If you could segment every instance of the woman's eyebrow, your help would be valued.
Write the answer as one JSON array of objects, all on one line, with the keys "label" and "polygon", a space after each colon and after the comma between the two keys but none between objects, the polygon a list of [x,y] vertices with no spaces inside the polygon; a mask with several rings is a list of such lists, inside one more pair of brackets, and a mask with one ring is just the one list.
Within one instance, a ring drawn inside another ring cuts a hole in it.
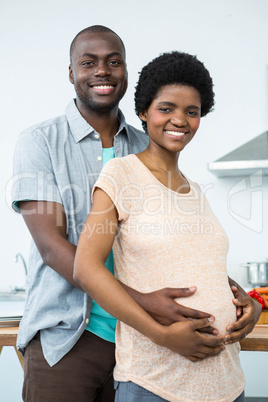
[{"label": "woman's eyebrow", "polygon": [[[167,101],[162,101],[157,104],[160,106],[165,106],[176,107],[177,105],[175,103]],[[198,106],[194,105],[188,105],[187,108],[189,108],[198,110],[202,109]]]},{"label": "woman's eyebrow", "polygon": [[201,110],[201,107],[199,107],[195,105],[191,105],[187,106],[187,107],[192,109]]},{"label": "woman's eyebrow", "polygon": [[159,102],[158,105],[169,106],[175,107],[177,105],[175,103],[166,101],[161,101],[163,102]]}]

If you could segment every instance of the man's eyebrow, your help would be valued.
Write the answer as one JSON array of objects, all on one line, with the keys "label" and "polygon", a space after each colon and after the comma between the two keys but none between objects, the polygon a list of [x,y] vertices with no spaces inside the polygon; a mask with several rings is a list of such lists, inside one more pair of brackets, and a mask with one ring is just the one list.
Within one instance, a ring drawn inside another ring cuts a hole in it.
[{"label": "man's eyebrow", "polygon": [[[90,58],[97,59],[98,57],[97,55],[92,53],[86,52],[79,57],[80,59],[84,57],[88,57]],[[110,58],[114,56],[121,56],[119,57],[123,58],[123,55],[119,52],[112,52],[104,56],[107,58]]]},{"label": "man's eyebrow", "polygon": [[109,58],[115,56],[119,56],[123,58],[123,55],[119,52],[113,52],[109,54],[108,53],[107,58]]},{"label": "man's eyebrow", "polygon": [[78,57],[80,58],[87,57],[94,58],[98,57],[94,54],[90,53],[87,52]]}]

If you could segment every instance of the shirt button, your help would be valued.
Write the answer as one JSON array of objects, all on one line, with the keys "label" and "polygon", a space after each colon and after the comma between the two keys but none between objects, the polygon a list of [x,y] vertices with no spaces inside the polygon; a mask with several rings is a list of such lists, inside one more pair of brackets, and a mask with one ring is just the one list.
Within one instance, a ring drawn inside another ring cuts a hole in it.
[{"label": "shirt button", "polygon": [[86,319],[86,324],[90,323],[89,322],[89,318]]},{"label": "shirt button", "polygon": [[102,157],[100,156],[98,156],[97,159],[98,161],[102,161]]},{"label": "shirt button", "polygon": [[99,134],[96,134],[93,136],[97,139],[99,139],[100,138]]}]

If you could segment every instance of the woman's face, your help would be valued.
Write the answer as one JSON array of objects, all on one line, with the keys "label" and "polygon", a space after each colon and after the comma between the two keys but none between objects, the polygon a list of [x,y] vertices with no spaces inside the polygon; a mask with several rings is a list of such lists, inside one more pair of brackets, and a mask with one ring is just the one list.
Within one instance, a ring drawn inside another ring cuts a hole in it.
[{"label": "woman's face", "polygon": [[201,106],[201,100],[199,92],[193,87],[182,85],[173,84],[162,87],[158,92],[147,111],[140,113],[139,117],[146,122],[148,134],[150,138],[150,143],[166,149],[172,152],[180,152],[192,140],[200,124]]}]

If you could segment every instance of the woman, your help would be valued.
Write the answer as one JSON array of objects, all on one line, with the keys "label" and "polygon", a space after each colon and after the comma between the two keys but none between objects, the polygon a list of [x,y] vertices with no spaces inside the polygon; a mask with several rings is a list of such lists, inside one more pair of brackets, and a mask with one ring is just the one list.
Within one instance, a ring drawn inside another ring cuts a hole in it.
[{"label": "woman", "polygon": [[[228,242],[226,235],[216,218],[199,186],[186,177],[179,169],[178,162],[180,153],[196,134],[202,117],[212,109],[214,102],[213,83],[208,71],[196,57],[180,52],[162,54],[143,68],[136,89],[135,98],[136,112],[149,136],[150,142],[146,150],[138,154],[112,160],[104,168],[93,190],[93,204],[78,245],[75,263],[75,278],[80,285],[100,305],[119,320],[116,335],[116,364],[114,375],[116,382],[116,401],[219,401],[223,402],[242,401],[245,382],[238,355],[240,347],[238,342],[230,345],[225,343],[226,327],[236,320],[236,310],[232,300],[233,296],[229,286],[226,265]],[[121,286],[121,282],[144,293],[166,287],[187,287],[194,282],[198,289],[192,298],[180,299],[181,304],[212,313],[210,319],[184,321],[165,327],[157,323],[134,302]],[[115,277],[106,269],[104,264],[112,246],[115,260]],[[217,337],[201,333],[202,329],[214,322],[220,333]],[[199,340],[205,336],[208,344],[200,346]],[[210,354],[213,348],[214,356]]]}]

